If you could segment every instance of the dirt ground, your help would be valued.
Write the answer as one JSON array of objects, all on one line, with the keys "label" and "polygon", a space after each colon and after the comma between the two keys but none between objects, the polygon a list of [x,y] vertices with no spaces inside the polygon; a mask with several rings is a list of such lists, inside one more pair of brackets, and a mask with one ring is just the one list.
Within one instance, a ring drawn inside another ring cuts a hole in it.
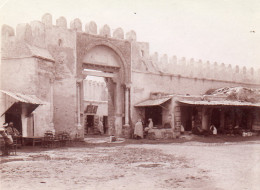
[{"label": "dirt ground", "polygon": [[221,138],[201,138],[186,140],[181,139],[168,141],[131,140],[121,143],[107,143],[108,138],[89,138],[86,143],[77,144],[72,147],[68,147],[51,149],[46,149],[38,147],[24,147],[18,151],[16,156],[1,157],[1,182],[0,189],[3,190],[43,190],[47,189],[54,190],[90,190],[94,189],[101,190],[116,190],[121,189],[132,190],[147,189],[151,190],[156,189],[175,189],[230,190],[259,190],[260,186],[260,137],[248,138],[241,139],[231,138],[229,140]]}]

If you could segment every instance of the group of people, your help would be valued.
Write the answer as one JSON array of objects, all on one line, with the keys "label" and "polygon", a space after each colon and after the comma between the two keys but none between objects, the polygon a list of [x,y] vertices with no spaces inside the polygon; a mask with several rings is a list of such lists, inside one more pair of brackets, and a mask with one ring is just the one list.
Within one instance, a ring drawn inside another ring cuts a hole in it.
[{"label": "group of people", "polygon": [[206,130],[199,127],[201,126],[194,126],[192,129],[192,133],[198,135],[217,135],[217,128],[213,125],[211,125],[209,129],[210,130]]},{"label": "group of people", "polygon": [[[153,122],[151,118],[149,118],[148,121],[149,122],[147,127],[144,128],[143,125],[143,123],[141,119],[139,119],[135,125],[134,132],[134,138],[137,139],[142,139],[148,134],[149,130],[153,128]],[[192,133],[198,135],[217,135],[217,128],[213,125],[212,124],[209,128],[209,130],[205,130],[201,128],[198,126],[194,126],[192,129]],[[185,130],[183,126],[184,125],[181,125],[180,130],[181,134],[183,134]]]},{"label": "group of people", "polygon": [[149,118],[148,121],[149,122],[147,127],[145,127],[144,129],[143,124],[141,119],[139,119],[135,125],[134,132],[134,138],[137,139],[143,139],[145,135],[146,136],[148,134],[149,130],[153,128],[153,122],[151,118]]},{"label": "group of people", "polygon": [[10,124],[4,123],[0,128],[0,134],[3,138],[4,141],[2,142],[5,144],[1,145],[2,153],[3,155],[7,155],[9,154],[8,150],[9,148],[13,143],[15,138],[20,137],[21,135],[19,131],[15,128],[13,122],[8,123]]}]

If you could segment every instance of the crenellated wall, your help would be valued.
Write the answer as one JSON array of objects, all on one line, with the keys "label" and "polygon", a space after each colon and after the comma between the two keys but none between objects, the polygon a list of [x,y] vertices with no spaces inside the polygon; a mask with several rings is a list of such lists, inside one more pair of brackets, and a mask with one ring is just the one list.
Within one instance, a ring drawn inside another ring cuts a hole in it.
[{"label": "crenellated wall", "polygon": [[81,32],[93,35],[98,35],[107,38],[115,38],[115,39],[131,41],[133,46],[133,51],[137,51],[139,52],[134,54],[140,54],[140,58],[134,62],[133,67],[134,70],[156,72],[162,74],[178,75],[186,77],[201,79],[227,81],[241,83],[260,83],[260,68],[258,69],[235,66],[228,65],[223,63],[219,63],[199,60],[184,58],[186,57],[178,58],[175,56],[169,56],[165,54],[159,57],[157,52],[152,55],[149,52],[149,44],[142,42],[136,42],[137,37],[135,31],[131,30],[125,34],[121,27],[114,29],[112,34],[110,27],[106,24],[98,29],[97,24],[93,21],[86,23],[83,31],[82,21],[78,18],[75,19],[70,22],[70,28],[67,27],[68,23],[65,17],[56,18],[56,25],[53,24],[52,14],[46,14],[42,16],[42,21],[33,21],[29,23],[22,24],[18,24],[15,31],[12,27],[5,25],[2,26],[2,42],[3,46],[14,43],[14,41],[19,42],[23,41],[27,43],[38,47],[45,48],[50,44],[57,44],[63,47],[70,47],[74,49],[76,45],[72,34],[76,32]]},{"label": "crenellated wall", "polygon": [[208,61],[196,60],[192,58],[188,59],[184,57],[180,58],[176,56],[169,57],[165,54],[159,57],[157,52],[149,56],[149,49],[144,48],[144,43],[136,42],[134,46],[136,47],[135,61],[133,64],[133,71],[139,71],[151,73],[156,73],[162,75],[171,75],[175,76],[192,78],[197,79],[222,81],[249,84],[260,84],[260,69],[248,68],[244,66],[240,67],[237,65],[232,67],[231,64],[227,65],[223,63],[219,63],[215,62],[213,63]]},{"label": "crenellated wall", "polygon": [[[93,20],[85,24],[84,32],[82,28],[82,22],[78,17],[70,22],[70,26],[68,29],[67,19],[64,17],[59,17],[56,21],[56,25],[53,24],[52,14],[47,13],[43,15],[43,16],[41,21],[33,21],[29,23],[17,24],[16,30],[10,26],[6,25],[2,25],[2,43],[4,48],[4,44],[9,44],[15,41],[22,41],[35,46],[40,47],[46,48],[46,41],[48,41],[48,34],[46,35],[49,29],[59,29],[64,32],[65,30],[70,31],[82,32],[87,34],[96,35],[102,36],[108,38],[113,38],[123,40],[125,39],[129,41],[136,41],[136,35],[135,31],[131,30],[125,34],[122,28],[118,28],[114,29],[112,35],[110,27],[106,24],[98,30],[97,25]],[[64,34],[60,34],[58,41],[54,42],[57,44],[61,44],[65,46],[67,44],[69,39],[63,39]],[[73,43],[71,41],[68,43]]]}]

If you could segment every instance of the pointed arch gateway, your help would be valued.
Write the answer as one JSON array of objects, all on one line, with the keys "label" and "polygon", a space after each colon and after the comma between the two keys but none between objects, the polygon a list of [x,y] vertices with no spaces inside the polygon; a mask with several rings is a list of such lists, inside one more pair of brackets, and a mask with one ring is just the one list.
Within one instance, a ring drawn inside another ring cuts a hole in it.
[{"label": "pointed arch gateway", "polygon": [[[123,131],[123,126],[129,126],[129,109],[130,111],[129,99],[130,67],[129,66],[131,62],[127,57],[125,53],[122,53],[121,48],[108,41],[98,40],[91,43],[89,43],[84,47],[81,46],[81,56],[80,63],[81,67],[79,75],[84,79],[87,75],[91,75],[100,76],[104,77],[107,84],[109,94],[108,103],[108,127],[110,135],[122,136],[124,132]],[[81,100],[81,108],[83,108],[83,100]],[[81,86],[81,94],[83,93],[82,84]],[[91,69],[91,71],[87,71],[83,69]],[[126,49],[125,45],[122,49]]]}]

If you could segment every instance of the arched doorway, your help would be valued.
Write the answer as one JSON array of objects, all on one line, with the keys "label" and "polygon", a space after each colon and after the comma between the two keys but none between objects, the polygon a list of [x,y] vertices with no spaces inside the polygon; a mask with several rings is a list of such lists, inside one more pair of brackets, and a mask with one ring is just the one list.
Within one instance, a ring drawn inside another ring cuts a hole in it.
[{"label": "arched doorway", "polygon": [[[121,53],[113,45],[106,43],[101,43],[101,42],[94,45],[93,44],[86,47],[84,54],[81,57],[81,72],[79,76],[83,79],[88,75],[93,76],[99,76],[105,78],[106,85],[108,89],[108,123],[108,134],[112,135],[121,136],[123,135],[123,125],[129,125],[129,87],[126,77],[130,71],[127,70],[125,60]],[[79,86],[78,93],[79,104],[83,107],[83,99],[84,95],[83,92],[82,85],[77,85]],[[81,120],[81,125],[84,120],[80,114],[78,117],[79,121]]]}]

